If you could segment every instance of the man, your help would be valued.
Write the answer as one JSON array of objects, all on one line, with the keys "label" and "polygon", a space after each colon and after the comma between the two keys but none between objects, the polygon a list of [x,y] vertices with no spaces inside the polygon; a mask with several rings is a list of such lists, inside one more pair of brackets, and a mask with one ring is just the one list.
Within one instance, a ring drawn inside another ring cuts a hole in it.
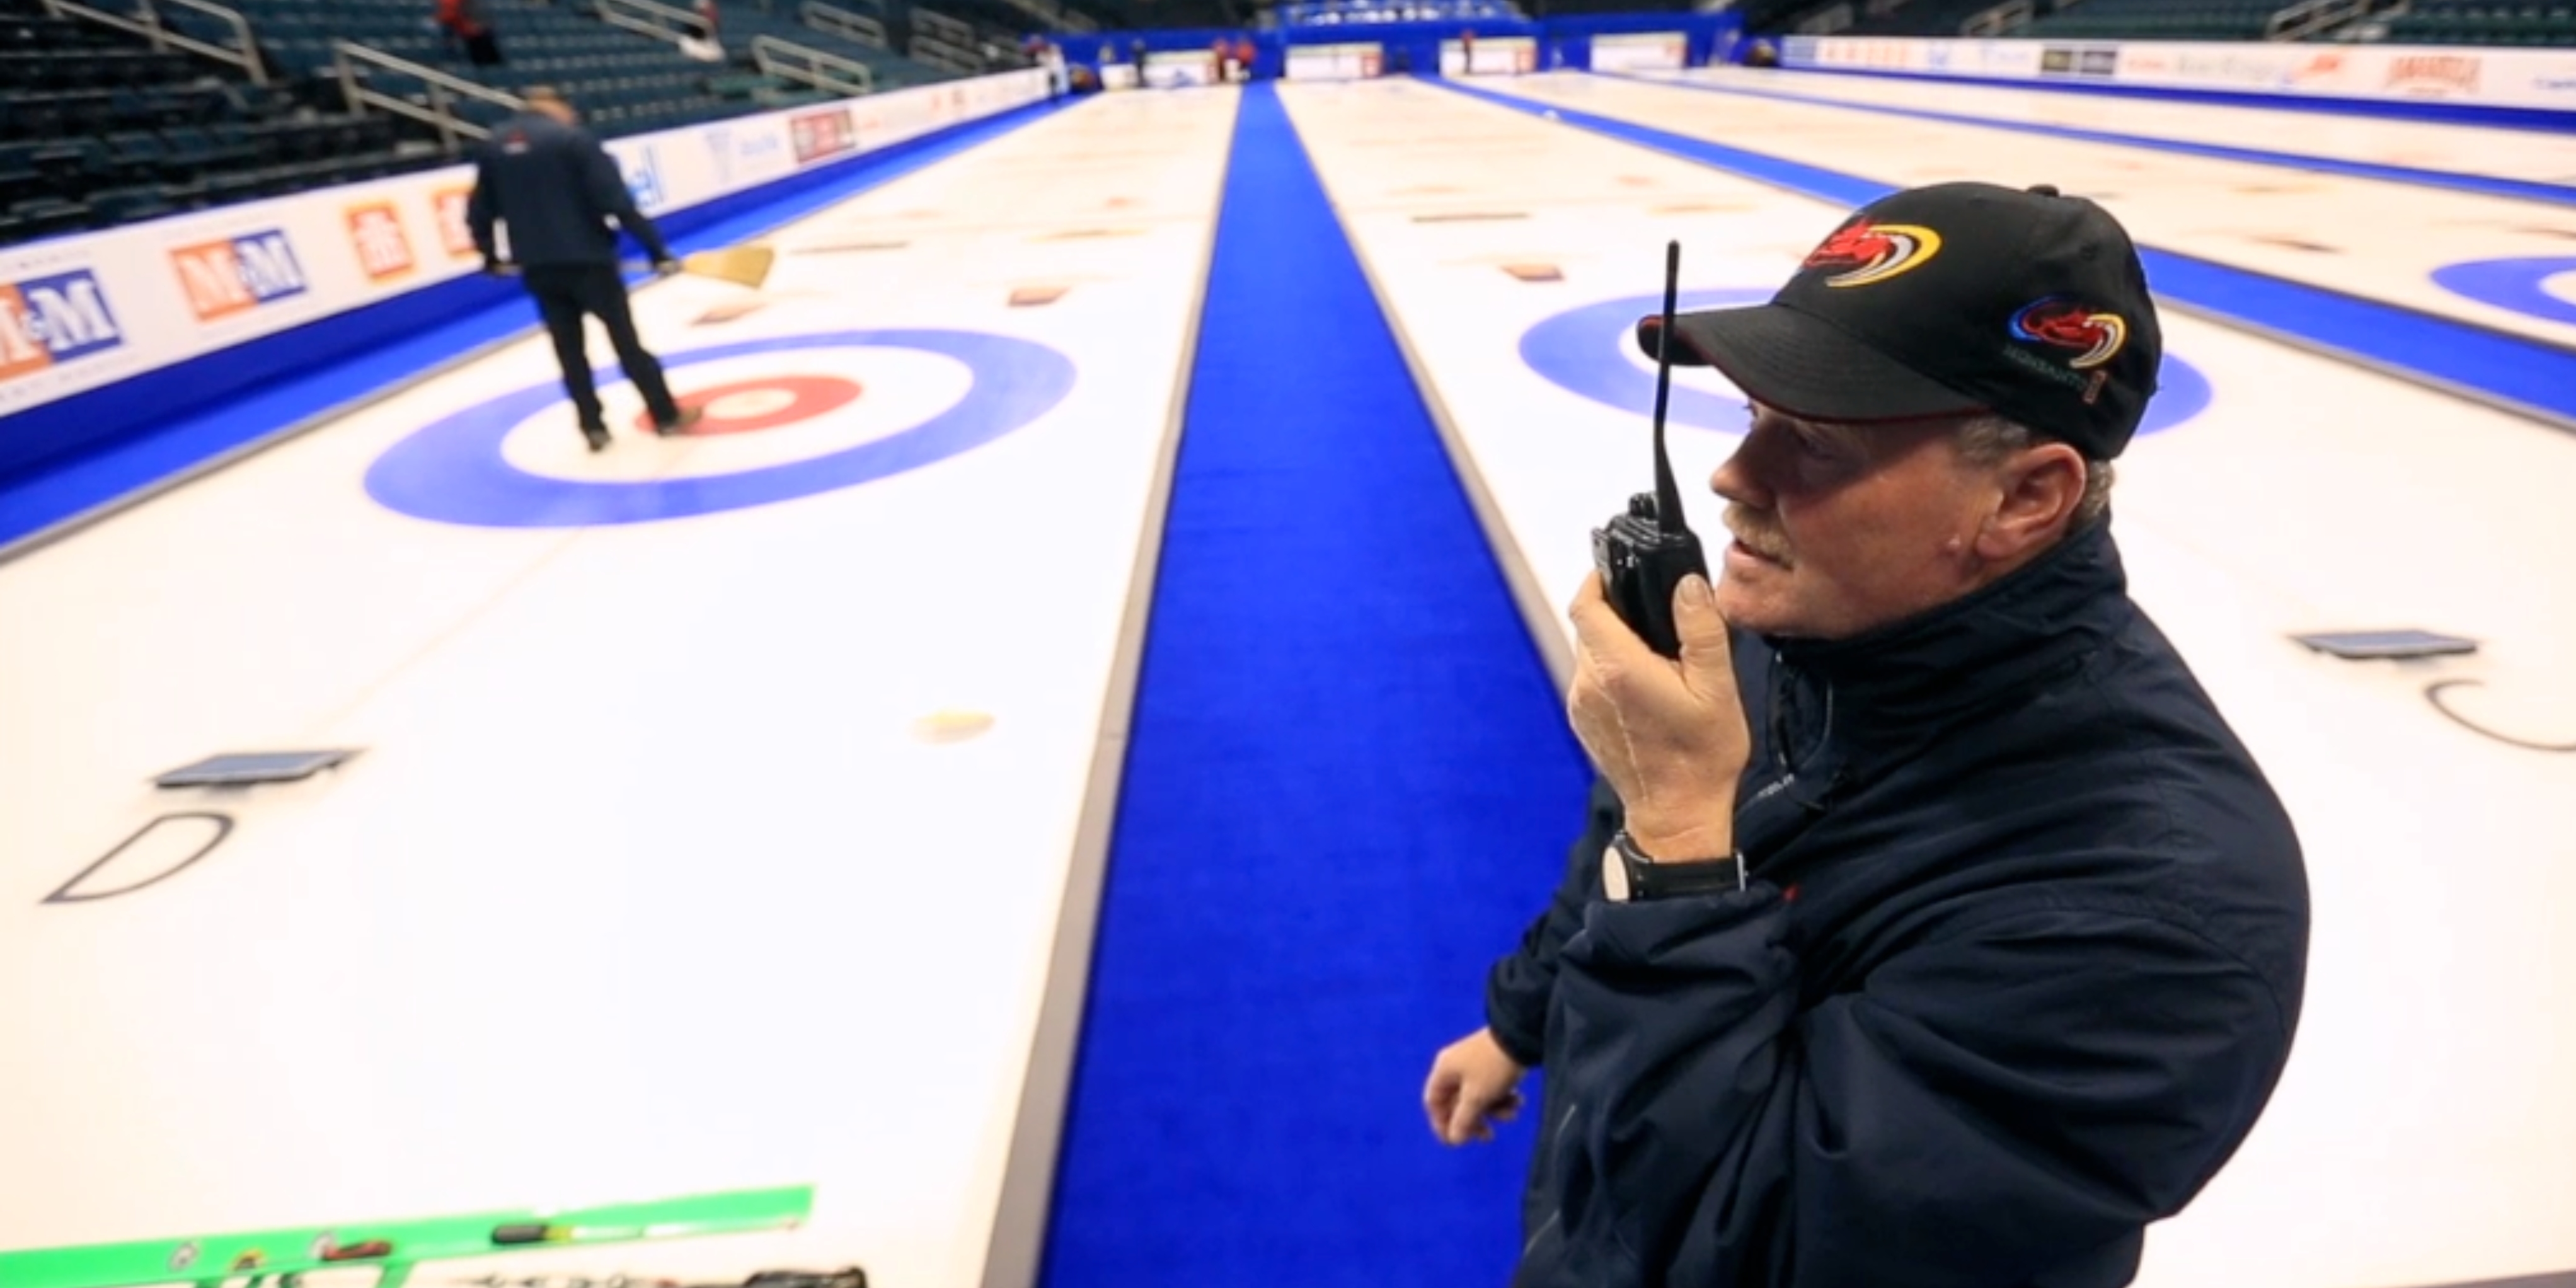
[{"label": "man", "polygon": [[[1952,184],[1897,193],[1850,217],[1765,306],[1677,318],[1674,360],[1717,367],[1753,402],[1751,433],[1713,478],[1731,532],[1716,585],[1691,577],[1675,595],[1680,657],[1651,653],[1588,582],[1571,607],[1579,642],[1568,713],[1598,772],[1591,824],[1550,907],[1488,978],[1487,1027],[1440,1053],[1424,1096],[1436,1133],[1452,1144],[1491,1135],[1526,1067],[1546,1066],[1518,1283],[1526,1288],[2111,1288],[2135,1277],[2145,1225],[2181,1209],[2245,1139],[2284,1067],[2302,1001],[2309,914],[2301,848],[2275,793],[2169,644],[2129,598],[2107,517],[2110,470],[2154,393],[2161,334],[2134,247],[2105,211],[2051,190]],[[1650,355],[1667,341],[1653,317],[1638,332]]]},{"label": "man", "polygon": [[[557,90],[540,86],[525,91],[527,111],[500,123],[482,150],[467,214],[472,235],[490,273],[520,275],[553,341],[566,388],[576,408],[581,432],[594,453],[611,442],[588,359],[584,317],[597,316],[606,328],[622,369],[641,393],[659,435],[679,434],[702,418],[702,408],[679,408],[653,355],[644,348],[632,318],[619,265],[617,233],[607,222],[612,219],[647,250],[657,271],[668,276],[679,267],[652,222],[637,208],[616,164],[597,139],[578,125],[578,114]],[[496,251],[495,221],[507,228],[510,254],[506,263]]]}]

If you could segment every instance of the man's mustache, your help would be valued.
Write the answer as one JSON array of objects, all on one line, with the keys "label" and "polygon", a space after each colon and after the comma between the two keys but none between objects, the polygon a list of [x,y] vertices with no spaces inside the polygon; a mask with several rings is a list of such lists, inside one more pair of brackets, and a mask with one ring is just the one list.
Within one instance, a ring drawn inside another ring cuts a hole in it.
[{"label": "man's mustache", "polygon": [[1758,554],[1787,566],[1792,563],[1788,543],[1784,534],[1761,518],[1760,513],[1740,503],[1729,503],[1723,515],[1723,524],[1738,541]]}]

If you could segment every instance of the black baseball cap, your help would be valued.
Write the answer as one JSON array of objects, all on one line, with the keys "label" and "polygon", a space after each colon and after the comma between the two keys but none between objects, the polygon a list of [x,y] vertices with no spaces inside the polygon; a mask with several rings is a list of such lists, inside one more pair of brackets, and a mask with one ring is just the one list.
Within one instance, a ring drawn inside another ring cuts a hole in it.
[{"label": "black baseball cap", "polygon": [[[2157,385],[2162,337],[2141,261],[2123,227],[2099,205],[2043,186],[2021,191],[1985,183],[1948,183],[1898,191],[1855,212],[1815,249],[1767,305],[1677,314],[1674,364],[1714,366],[1754,400],[1809,421],[1869,424],[1993,413],[2069,443],[2093,459],[2111,459],[2127,446]],[[1661,316],[1640,321],[1636,338],[1649,357],[1660,357]]]}]

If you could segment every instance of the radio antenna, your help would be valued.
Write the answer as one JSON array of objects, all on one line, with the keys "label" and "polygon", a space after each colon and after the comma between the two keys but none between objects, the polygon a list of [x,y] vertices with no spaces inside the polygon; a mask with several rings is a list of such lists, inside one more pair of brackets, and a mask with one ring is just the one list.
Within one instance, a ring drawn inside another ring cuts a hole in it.
[{"label": "radio antenna", "polygon": [[1674,335],[1680,250],[1678,240],[1668,241],[1662,319],[1657,350],[1658,364],[1653,423],[1658,529],[1673,532],[1682,528],[1680,492],[1667,456],[1665,435]]}]

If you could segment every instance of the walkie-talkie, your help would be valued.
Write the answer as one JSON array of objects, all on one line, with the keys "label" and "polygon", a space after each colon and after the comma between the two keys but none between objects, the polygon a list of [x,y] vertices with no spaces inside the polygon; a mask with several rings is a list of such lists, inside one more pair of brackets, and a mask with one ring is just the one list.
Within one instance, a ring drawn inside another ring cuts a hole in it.
[{"label": "walkie-talkie", "polygon": [[1680,248],[1677,241],[1668,243],[1663,312],[1657,347],[1658,367],[1653,421],[1656,491],[1632,495],[1626,510],[1592,533],[1593,551],[1609,602],[1622,619],[1660,656],[1679,657],[1679,642],[1672,607],[1676,587],[1686,575],[1708,575],[1700,540],[1688,529],[1665,447],[1665,426],[1669,389]]}]

